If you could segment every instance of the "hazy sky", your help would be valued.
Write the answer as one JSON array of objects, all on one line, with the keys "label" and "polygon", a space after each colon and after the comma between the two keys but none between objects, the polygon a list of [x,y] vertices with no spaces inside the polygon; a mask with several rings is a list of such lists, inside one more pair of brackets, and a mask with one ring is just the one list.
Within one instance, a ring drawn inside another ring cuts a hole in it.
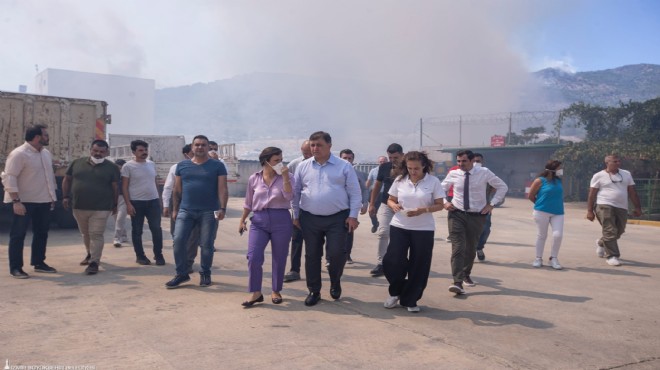
[{"label": "hazy sky", "polygon": [[[53,68],[155,79],[157,89],[213,81],[256,72],[285,73],[316,77],[323,82],[301,93],[309,100],[305,109],[311,120],[310,130],[330,130],[343,146],[358,147],[375,155],[391,141],[400,141],[407,149],[419,142],[419,117],[506,112],[520,110],[521,91],[528,85],[529,72],[548,67],[559,67],[569,71],[601,70],[635,63],[660,63],[660,47],[656,41],[660,32],[660,1],[650,0],[265,0],[0,0],[0,32],[3,50],[0,60],[0,90],[16,91],[22,83],[32,92],[37,69]],[[465,128],[460,139],[457,126],[438,127],[436,132],[425,133],[431,145],[478,145],[489,141],[490,135],[504,133],[508,125]],[[246,126],[256,121],[252,111],[236,122]],[[277,93],[277,87],[253,92],[259,97]],[[222,138],[227,121],[212,134]],[[379,140],[366,140],[376,132]],[[292,135],[283,129],[282,136]]]},{"label": "hazy sky", "polygon": [[530,0],[464,1],[449,0],[427,1],[353,0],[276,0],[272,1],[172,0],[146,1],[118,0],[0,0],[0,32],[3,48],[0,64],[0,89],[14,91],[19,84],[33,85],[36,68],[56,68],[125,75],[155,79],[158,88],[212,81],[250,72],[282,72],[311,75],[338,76],[390,83],[428,81],[427,76],[434,75],[461,83],[455,74],[462,71],[471,73],[486,68],[507,77],[519,72],[557,66],[576,71],[604,69],[635,63],[660,63],[660,47],[656,41],[660,31],[660,1],[650,0]]}]

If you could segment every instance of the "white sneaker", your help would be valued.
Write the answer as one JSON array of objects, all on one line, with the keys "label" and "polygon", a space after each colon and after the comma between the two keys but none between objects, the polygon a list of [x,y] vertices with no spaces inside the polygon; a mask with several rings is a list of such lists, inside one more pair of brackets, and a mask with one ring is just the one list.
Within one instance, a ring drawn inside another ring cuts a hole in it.
[{"label": "white sneaker", "polygon": [[616,257],[611,257],[607,259],[607,264],[611,266],[620,266],[621,264],[618,258]]},{"label": "white sneaker", "polygon": [[596,252],[598,257],[603,258],[605,257],[605,251],[604,247],[600,246],[599,242],[600,240],[601,239],[597,239],[596,242]]},{"label": "white sneaker", "polygon": [[555,257],[551,257],[550,259],[550,263],[553,269],[560,270],[562,269],[562,267],[559,262],[557,258]]},{"label": "white sneaker", "polygon": [[539,268],[543,266],[542,259],[543,258],[536,258],[533,263],[532,266],[536,268]]},{"label": "white sneaker", "polygon": [[384,307],[389,309],[397,307],[397,305],[399,298],[398,296],[391,296],[387,298],[384,303]]},{"label": "white sneaker", "polygon": [[419,306],[416,306],[412,307],[407,307],[408,312],[417,313],[421,312],[420,311],[420,307]]}]

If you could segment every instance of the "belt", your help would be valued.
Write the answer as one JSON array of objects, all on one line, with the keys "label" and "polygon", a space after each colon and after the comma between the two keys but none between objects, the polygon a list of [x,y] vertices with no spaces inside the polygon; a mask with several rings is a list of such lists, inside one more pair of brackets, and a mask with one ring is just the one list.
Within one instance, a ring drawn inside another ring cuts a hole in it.
[{"label": "belt", "polygon": [[450,212],[456,212],[468,215],[481,215],[485,216],[486,215],[479,212],[470,212],[457,209],[454,210]]},{"label": "belt", "polygon": [[300,209],[301,213],[303,212],[309,214],[313,216],[320,217],[330,217],[335,216],[342,213],[351,211],[349,210],[351,209],[345,209],[340,211],[333,214],[327,215],[320,215],[314,214],[308,211],[303,210],[305,209]]}]

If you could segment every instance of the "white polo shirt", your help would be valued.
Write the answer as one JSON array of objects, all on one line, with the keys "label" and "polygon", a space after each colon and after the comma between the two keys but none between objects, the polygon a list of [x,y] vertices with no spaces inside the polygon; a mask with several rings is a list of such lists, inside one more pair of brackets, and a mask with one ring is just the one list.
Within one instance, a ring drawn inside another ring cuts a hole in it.
[{"label": "white polo shirt", "polygon": [[389,225],[409,230],[435,231],[435,222],[432,213],[424,213],[420,215],[412,217],[406,216],[405,210],[411,210],[417,208],[424,208],[431,207],[437,199],[445,198],[445,193],[438,178],[429,174],[425,174],[424,178],[419,181],[416,185],[412,183],[407,175],[405,178],[395,180],[388,192],[392,197],[397,197],[399,205],[403,207],[404,211],[396,213]]},{"label": "white polo shirt", "polygon": [[590,187],[599,189],[597,196],[596,203],[602,205],[609,205],[617,208],[628,209],[628,186],[635,185],[631,173],[626,170],[619,169],[618,174],[609,174],[605,169],[593,175],[591,180]]}]

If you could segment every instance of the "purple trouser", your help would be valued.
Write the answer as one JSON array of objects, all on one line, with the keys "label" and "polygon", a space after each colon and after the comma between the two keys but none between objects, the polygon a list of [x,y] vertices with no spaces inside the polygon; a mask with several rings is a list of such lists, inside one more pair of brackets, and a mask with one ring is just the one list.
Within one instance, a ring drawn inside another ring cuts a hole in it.
[{"label": "purple trouser", "polygon": [[288,254],[289,244],[292,235],[293,227],[291,215],[288,209],[266,209],[259,211],[255,211],[251,221],[248,243],[248,253],[247,253],[249,276],[249,292],[254,292],[261,291],[262,285],[264,255],[265,249],[269,241],[271,242],[272,254],[272,291],[277,292],[282,290],[283,282]]}]

